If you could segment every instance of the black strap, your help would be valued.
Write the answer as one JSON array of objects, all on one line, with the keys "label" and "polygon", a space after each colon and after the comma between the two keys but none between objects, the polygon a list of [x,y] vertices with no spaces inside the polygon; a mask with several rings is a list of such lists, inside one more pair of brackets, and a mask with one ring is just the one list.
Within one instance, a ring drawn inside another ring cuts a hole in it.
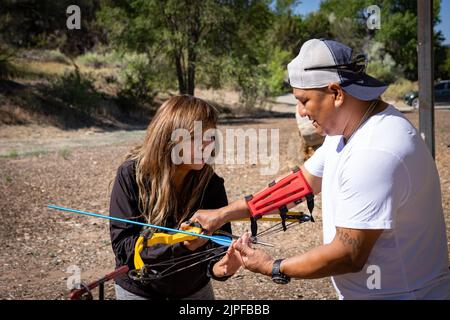
[{"label": "black strap", "polygon": [[314,222],[314,219],[312,215],[312,212],[314,208],[314,195],[311,193],[306,196],[307,200],[307,206],[311,216],[311,221]]},{"label": "black strap", "polygon": [[256,237],[257,235],[258,230],[257,219],[254,217],[250,217],[250,223],[251,233],[252,237]]},{"label": "black strap", "polygon": [[283,229],[283,231],[286,231],[287,229],[286,224],[286,220],[287,216],[286,215],[288,211],[288,209],[286,205],[284,205],[279,208],[281,220],[282,225]]}]

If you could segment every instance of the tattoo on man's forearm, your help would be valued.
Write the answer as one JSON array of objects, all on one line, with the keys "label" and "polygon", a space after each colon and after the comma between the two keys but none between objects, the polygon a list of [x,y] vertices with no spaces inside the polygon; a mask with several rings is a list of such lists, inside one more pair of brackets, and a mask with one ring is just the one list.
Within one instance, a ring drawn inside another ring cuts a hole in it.
[{"label": "tattoo on man's forearm", "polygon": [[340,241],[345,245],[351,245],[352,247],[352,251],[355,252],[359,250],[361,246],[361,240],[355,237],[351,237],[347,231],[341,229],[337,229],[336,231],[338,235]]}]

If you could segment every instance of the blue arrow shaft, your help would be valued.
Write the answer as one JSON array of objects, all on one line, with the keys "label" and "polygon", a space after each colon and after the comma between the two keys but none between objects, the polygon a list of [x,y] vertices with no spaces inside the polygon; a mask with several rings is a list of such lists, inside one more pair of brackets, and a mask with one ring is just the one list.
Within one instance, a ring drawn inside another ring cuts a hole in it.
[{"label": "blue arrow shaft", "polygon": [[133,224],[143,226],[145,226],[166,231],[190,235],[211,240],[212,241],[221,245],[230,245],[233,240],[222,237],[218,237],[201,234],[172,228],[164,227],[146,223],[124,219],[115,217],[107,216],[95,213],[83,211],[78,210],[60,206],[52,205],[48,205],[48,208],[63,211],[89,216],[111,220],[121,222]]}]

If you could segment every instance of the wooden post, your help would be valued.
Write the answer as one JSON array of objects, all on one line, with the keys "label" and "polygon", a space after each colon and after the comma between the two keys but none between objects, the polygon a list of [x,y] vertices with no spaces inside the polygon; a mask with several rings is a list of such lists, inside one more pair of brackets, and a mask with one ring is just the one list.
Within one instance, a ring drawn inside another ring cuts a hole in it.
[{"label": "wooden post", "polygon": [[417,0],[418,16],[418,69],[419,91],[419,130],[422,137],[428,146],[434,159],[435,156],[434,118],[434,73],[433,44],[433,0]]}]

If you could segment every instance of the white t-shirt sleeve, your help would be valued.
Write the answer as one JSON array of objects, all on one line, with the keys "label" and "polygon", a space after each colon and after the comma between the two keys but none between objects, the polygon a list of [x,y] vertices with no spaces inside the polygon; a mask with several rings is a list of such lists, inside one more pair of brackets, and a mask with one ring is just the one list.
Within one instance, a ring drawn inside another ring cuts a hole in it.
[{"label": "white t-shirt sleeve", "polygon": [[359,229],[393,229],[395,222],[395,213],[399,207],[409,196],[410,184],[409,174],[401,159],[388,152],[380,150],[367,149],[356,152],[344,163],[339,178],[339,188],[336,205],[335,226],[340,227]]},{"label": "white t-shirt sleeve", "polygon": [[318,177],[322,177],[324,168],[326,150],[327,146],[327,139],[326,137],[324,142],[314,153],[304,164],[306,170],[311,174]]}]

